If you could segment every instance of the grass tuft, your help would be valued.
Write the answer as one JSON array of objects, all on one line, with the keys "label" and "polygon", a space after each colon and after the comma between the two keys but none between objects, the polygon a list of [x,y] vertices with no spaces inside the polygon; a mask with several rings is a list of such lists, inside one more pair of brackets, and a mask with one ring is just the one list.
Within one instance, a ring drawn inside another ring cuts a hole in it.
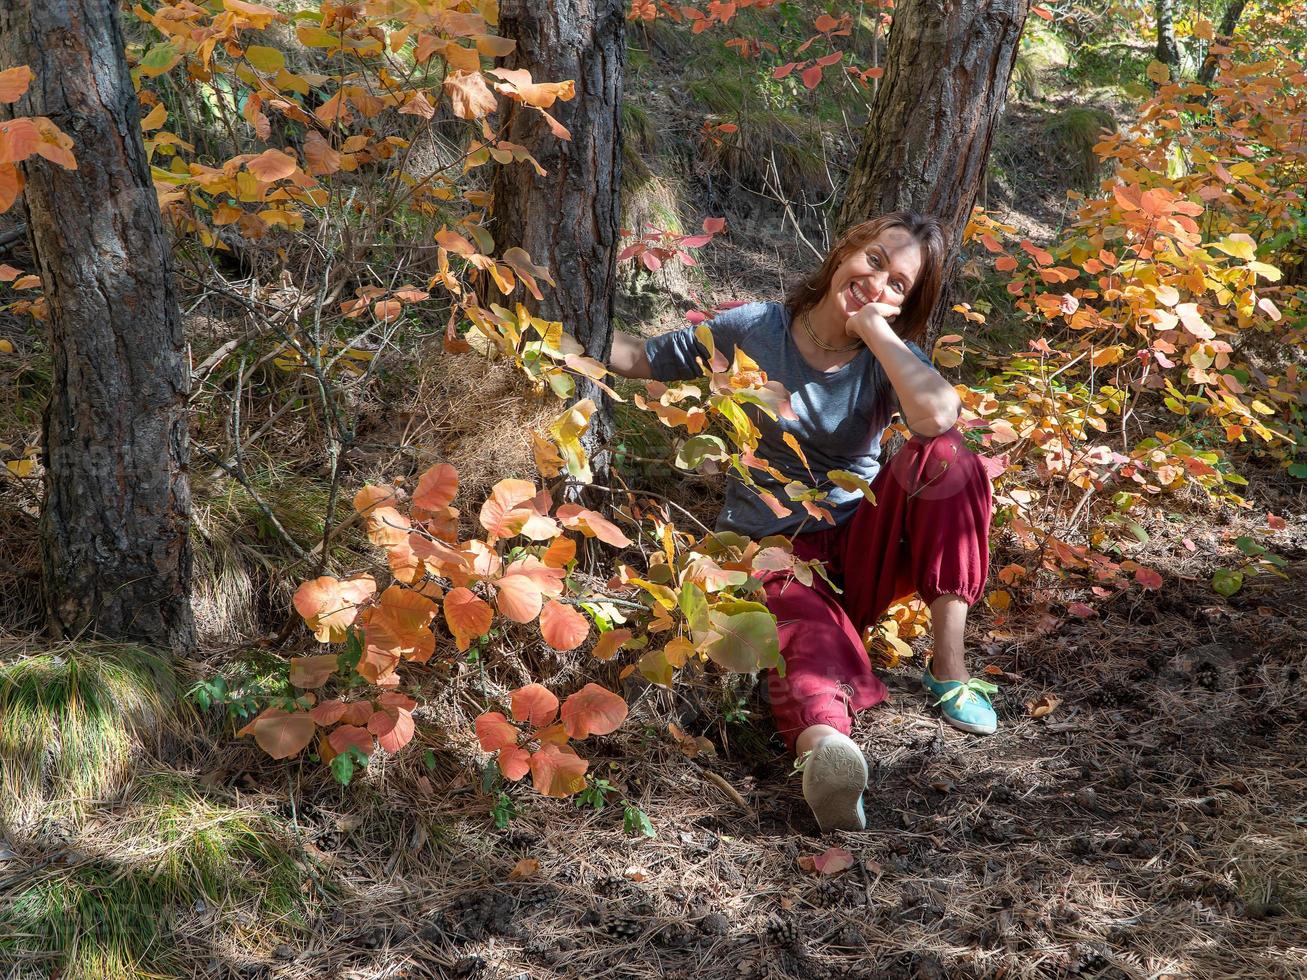
[{"label": "grass tuft", "polygon": [[1103,129],[1115,132],[1118,126],[1110,112],[1094,106],[1073,106],[1051,117],[1046,124],[1046,132],[1054,147],[1054,157],[1065,162],[1065,173],[1070,184],[1086,193],[1092,194],[1098,190],[1099,177],[1103,169],[1103,162],[1092,148],[1103,139]]},{"label": "grass tuft", "polygon": [[180,686],[169,660],[142,647],[87,643],[64,643],[34,654],[22,647],[7,656],[0,652],[0,779],[6,790],[0,797],[0,818],[20,820],[50,807],[63,812],[79,801],[104,799],[122,785],[136,749],[144,744],[157,745],[177,728]]},{"label": "grass tuft", "polygon": [[[200,920],[210,921],[216,913],[225,924],[240,921],[297,926],[303,923],[300,868],[283,836],[268,818],[208,800],[184,774],[159,771],[138,779],[121,805],[94,814],[82,836],[64,849],[62,861],[54,862],[0,904],[0,952],[35,962],[57,963],[63,977],[110,980],[135,976],[183,976],[182,953]],[[267,945],[253,933],[220,937],[247,947]]]}]

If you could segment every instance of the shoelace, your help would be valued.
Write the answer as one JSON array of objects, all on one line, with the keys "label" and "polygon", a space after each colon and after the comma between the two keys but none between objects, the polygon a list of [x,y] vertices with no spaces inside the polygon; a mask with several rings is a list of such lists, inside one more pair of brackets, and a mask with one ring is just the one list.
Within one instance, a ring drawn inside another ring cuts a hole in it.
[{"label": "shoelace", "polygon": [[935,703],[936,707],[947,701],[956,699],[956,703],[960,706],[970,697],[979,697],[987,703],[992,703],[990,696],[998,691],[997,685],[977,677],[971,677],[967,682],[957,682],[955,686],[944,692]]}]

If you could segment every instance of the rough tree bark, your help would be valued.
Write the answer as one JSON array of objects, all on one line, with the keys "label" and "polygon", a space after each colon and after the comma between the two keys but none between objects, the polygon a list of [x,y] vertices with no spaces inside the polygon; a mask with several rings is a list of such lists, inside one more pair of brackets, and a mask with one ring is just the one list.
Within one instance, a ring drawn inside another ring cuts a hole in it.
[{"label": "rough tree bark", "polygon": [[[575,80],[576,96],[568,102],[557,101],[550,111],[571,133],[570,142],[553,136],[538,111],[510,102],[501,121],[507,140],[527,147],[548,173],[542,177],[524,162],[498,168],[494,181],[493,234],[500,250],[516,245],[525,249],[535,262],[548,266],[557,287],[542,286],[543,302],[527,302],[535,315],[560,322],[585,348],[587,354],[605,364],[610,351],[620,223],[621,152],[619,126],[623,81],[626,0],[501,0],[499,33],[517,41],[516,50],[506,58],[503,67],[529,70],[533,78],[544,81]],[[607,483],[611,426],[610,408],[602,391],[586,379],[578,379],[578,398],[592,398],[598,407],[583,443],[589,452],[596,483]]]},{"label": "rough tree bark", "polygon": [[44,417],[45,501],[41,523],[47,618],[52,633],[63,636],[98,636],[185,651],[194,647],[195,635],[190,599],[189,488],[186,472],[189,374],[167,242],[142,143],[138,104],[129,76],[115,0],[0,0],[0,68],[27,63],[36,75],[28,94],[10,109],[17,115],[47,115],[72,138],[79,169],[70,172],[35,157],[25,165],[25,207],[31,247],[46,292],[53,367],[51,399]]},{"label": "rough tree bark", "polygon": [[1155,52],[1156,60],[1171,67],[1173,79],[1178,73],[1180,58],[1180,52],[1175,33],[1174,20],[1174,0],[1156,0],[1155,8],[1157,23],[1157,42]]},{"label": "rough tree bark", "polygon": [[[883,212],[911,209],[938,218],[947,230],[950,245],[945,280],[947,285],[963,231],[983,181],[995,127],[1001,112],[1031,0],[900,0],[895,9],[883,75],[855,163],[850,174],[838,220],[840,230]],[[933,336],[951,303],[939,303],[928,330]]]}]

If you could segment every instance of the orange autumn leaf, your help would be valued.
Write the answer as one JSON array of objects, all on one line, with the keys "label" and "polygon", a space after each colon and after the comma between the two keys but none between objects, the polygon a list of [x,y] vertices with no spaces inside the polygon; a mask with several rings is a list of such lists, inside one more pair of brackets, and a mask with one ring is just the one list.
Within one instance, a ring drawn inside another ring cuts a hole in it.
[{"label": "orange autumn leaf", "polygon": [[565,536],[559,536],[553,540],[547,549],[541,554],[540,559],[543,564],[552,568],[563,568],[574,559],[577,548],[575,540]]},{"label": "orange autumn leaf", "polygon": [[385,506],[392,507],[399,502],[399,495],[393,486],[375,486],[368,482],[364,488],[354,495],[354,510],[365,516],[372,508]]},{"label": "orange autumn leaf", "polygon": [[574,649],[582,644],[589,634],[590,626],[588,619],[574,608],[558,601],[551,599],[543,608],[540,614],[540,625],[542,636],[550,647],[563,652]]},{"label": "orange autumn leaf", "polygon": [[517,781],[523,778],[530,770],[530,754],[526,749],[513,745],[500,750],[498,758],[499,768],[504,777],[512,781]]},{"label": "orange autumn leaf", "polygon": [[302,583],[293,597],[293,605],[320,642],[343,642],[347,629],[357,618],[359,606],[375,594],[376,583],[371,575],[360,575],[342,581],[330,576],[324,576]]},{"label": "orange autumn leaf", "polygon": [[21,97],[27,90],[33,77],[30,67],[23,65],[0,72],[0,103],[12,103]]},{"label": "orange autumn leaf", "polygon": [[256,742],[273,759],[284,759],[296,755],[311,742],[316,730],[316,724],[310,713],[305,711],[289,712],[279,708],[268,708],[237,733],[238,738],[252,733]]},{"label": "orange autumn leaf", "polygon": [[575,504],[563,504],[556,512],[559,520],[565,528],[581,531],[586,537],[594,537],[615,547],[628,547],[632,541],[613,523],[598,513]]},{"label": "orange autumn leaf", "polygon": [[569,736],[576,739],[582,739],[592,735],[607,735],[616,730],[627,717],[628,706],[621,696],[595,683],[591,682],[565,700],[562,705],[561,714],[563,726]]},{"label": "orange autumn leaf", "polygon": [[495,601],[500,613],[514,622],[523,623],[532,622],[540,613],[544,601],[540,588],[530,576],[523,574],[507,574],[494,581],[496,592]]},{"label": "orange autumn leaf", "polygon": [[450,505],[457,496],[459,483],[456,469],[448,463],[441,463],[429,468],[420,475],[412,499],[414,505],[428,511],[438,511]]},{"label": "orange autumn leaf", "polygon": [[462,119],[479,119],[494,111],[497,106],[497,99],[486,84],[484,77],[479,71],[473,73],[456,71],[446,78],[443,87],[450,99],[455,116]]},{"label": "orange autumn leaf", "polygon": [[35,152],[41,141],[41,135],[32,119],[24,117],[0,123],[0,164],[23,162]]},{"label": "orange autumn leaf", "polygon": [[342,161],[342,154],[333,148],[327,140],[316,130],[311,130],[304,140],[304,154],[307,172],[314,177],[333,174],[341,169]]},{"label": "orange autumn leaf", "polygon": [[536,728],[542,728],[554,720],[559,707],[559,702],[556,696],[540,683],[531,683],[513,691],[511,698],[511,710],[514,720],[527,722]]},{"label": "orange autumn leaf", "polygon": [[338,726],[328,735],[328,743],[337,754],[343,753],[351,746],[356,748],[366,756],[371,756],[374,747],[372,734],[363,726],[352,724]]},{"label": "orange autumn leaf", "polygon": [[246,162],[245,166],[248,171],[261,181],[269,183],[289,177],[295,172],[298,166],[294,158],[279,150],[269,148],[262,153]]},{"label": "orange autumn leaf", "polygon": [[327,727],[342,719],[346,711],[346,704],[338,700],[334,699],[320,702],[311,709],[309,713],[319,727]]},{"label": "orange autumn leaf", "polygon": [[542,745],[539,750],[531,754],[529,762],[534,788],[543,795],[558,798],[564,798],[580,791],[585,785],[584,774],[588,767],[588,762],[577,755],[571,748],[550,742]]},{"label": "orange autumn leaf", "polygon": [[493,613],[489,604],[465,587],[456,587],[447,594],[444,601],[444,614],[446,623],[454,637],[460,651],[467,651],[472,640],[488,632],[493,621]]},{"label": "orange autumn leaf", "polygon": [[572,80],[538,83],[533,81],[529,70],[521,69],[494,68],[487,72],[503,81],[495,84],[496,91],[522,102],[543,109],[550,108],[557,100],[570,101],[575,95],[575,85]]},{"label": "orange autumn leaf", "polygon": [[391,585],[381,595],[369,613],[365,627],[366,643],[397,655],[404,659],[425,662],[434,651],[434,637],[429,627],[436,614],[436,604],[421,593],[398,585]]},{"label": "orange autumn leaf", "polygon": [[611,659],[622,646],[632,638],[632,631],[628,629],[615,629],[604,632],[593,649],[592,653],[597,659],[604,660]]},{"label": "orange autumn leaf", "polygon": [[0,213],[7,211],[15,202],[23,186],[23,177],[21,172],[14,164],[0,164]]},{"label": "orange autumn leaf", "polygon": [[289,676],[290,683],[294,686],[303,689],[314,689],[322,686],[338,668],[338,658],[334,653],[314,656],[291,658]]}]

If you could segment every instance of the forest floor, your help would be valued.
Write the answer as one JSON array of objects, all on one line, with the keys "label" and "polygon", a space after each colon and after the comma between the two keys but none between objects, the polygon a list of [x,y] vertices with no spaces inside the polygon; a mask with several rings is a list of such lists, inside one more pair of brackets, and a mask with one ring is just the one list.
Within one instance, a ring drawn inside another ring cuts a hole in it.
[{"label": "forest floor", "polygon": [[[917,686],[916,661],[884,672],[892,701],[860,715],[855,734],[872,764],[867,831],[820,837],[756,688],[738,680],[672,691],[627,688],[633,716],[618,734],[589,743],[592,773],[608,782],[601,809],[514,789],[501,827],[490,816],[500,788],[486,792],[470,723],[492,685],[483,661],[457,660],[412,671],[433,699],[419,710],[416,743],[341,788],[320,764],[272,762],[214,718],[206,737],[174,746],[169,768],[208,804],[271,826],[296,859],[297,906],[274,914],[236,897],[166,906],[159,943],[181,977],[363,980],[424,977],[927,978],[1293,978],[1307,975],[1307,702],[1302,695],[1307,664],[1307,493],[1298,482],[1266,472],[1249,489],[1252,511],[1193,509],[1184,523],[1152,525],[1145,559],[1167,579],[1162,591],[1123,594],[1099,606],[1095,617],[1054,623],[1018,613],[1003,622],[981,607],[970,623],[971,667],[999,683],[997,735],[970,737],[942,725]],[[682,323],[692,288],[704,302],[771,297],[806,254],[780,209],[724,180],[686,183],[690,214],[727,216],[732,233],[705,252],[700,272],[680,282],[657,281],[623,298],[626,326],[652,334]],[[1014,103],[996,139],[988,205],[1038,242],[1057,232],[1066,214],[1064,166],[1046,135],[1050,118],[1067,105],[1102,105],[1124,122],[1125,104],[1111,95],[1055,90],[1042,101]],[[417,432],[427,453],[459,462],[466,487],[480,487],[530,464],[525,451],[498,449],[501,429],[522,427],[532,408],[468,369],[481,410],[472,422],[417,384],[408,409],[390,405],[363,426],[374,446]],[[86,807],[75,828],[52,815],[31,839],[0,841],[0,908],[15,895],[107,865],[113,881],[156,851],[148,827],[125,849],[120,831],[129,791]],[[1229,600],[1211,592],[1210,573],[1268,509],[1288,519],[1273,546],[1289,563],[1289,578],[1254,577]],[[13,633],[32,605],[35,527],[30,499],[4,512],[10,533],[0,534],[0,583]],[[267,575],[257,572],[212,588],[247,604],[241,622],[275,630],[286,617],[289,576],[253,602]],[[578,679],[576,662],[538,649],[513,651],[523,675],[562,688]],[[678,499],[709,520],[718,494],[707,480],[677,483]],[[0,951],[0,978],[57,976],[47,955],[6,961]],[[234,644],[214,641],[192,671],[201,678],[231,670]],[[848,849],[854,866],[826,876],[809,864],[831,845]],[[383,474],[395,458],[380,450],[357,468]],[[708,742],[689,756],[668,725]],[[217,513],[219,495],[200,492],[198,511]],[[261,865],[220,857],[254,880]],[[144,762],[133,781],[142,783],[159,764]]]},{"label": "forest floor", "polygon": [[[1155,597],[1119,599],[1093,618],[1047,633],[976,629],[977,667],[998,667],[1000,731],[985,739],[943,727],[916,687],[913,665],[885,673],[893,700],[861,714],[855,736],[872,762],[867,831],[820,837],[779,740],[767,740],[766,706],[747,699],[751,719],[706,730],[714,751],[688,758],[665,728],[670,720],[697,734],[693,708],[644,701],[623,733],[604,740],[594,766],[647,815],[656,837],[626,834],[617,801],[600,810],[533,798],[505,829],[495,829],[466,768],[442,754],[426,772],[411,766],[373,780],[371,807],[320,778],[296,788],[295,823],[330,892],[310,904],[321,918],[272,958],[249,957],[198,923],[178,933],[187,958],[219,975],[285,977],[905,977],[1300,977],[1307,974],[1307,772],[1302,768],[1307,709],[1301,697],[1307,598],[1299,582],[1307,553],[1299,539],[1294,579],[1258,581],[1233,600],[1214,602],[1206,584],[1178,585]],[[287,809],[286,773],[231,747],[201,780]],[[829,877],[802,865],[834,844],[848,850],[856,864]],[[1050,696],[1061,700],[1050,714],[1033,719],[1028,706]]]}]

